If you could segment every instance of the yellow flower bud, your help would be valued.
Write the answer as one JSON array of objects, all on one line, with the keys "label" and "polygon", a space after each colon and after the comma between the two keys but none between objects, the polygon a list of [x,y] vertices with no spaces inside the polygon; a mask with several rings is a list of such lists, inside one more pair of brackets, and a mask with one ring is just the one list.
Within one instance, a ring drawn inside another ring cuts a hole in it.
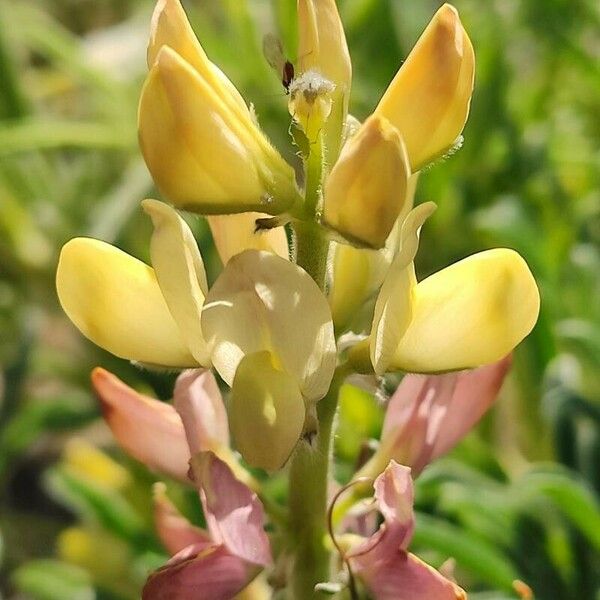
[{"label": "yellow flower bud", "polygon": [[357,134],[346,143],[326,182],[324,198],[324,222],[351,242],[374,248],[382,248],[406,202],[410,169],[405,147],[397,129],[384,118],[373,114],[361,127]]},{"label": "yellow flower bud", "polygon": [[434,16],[383,96],[375,112],[386,117],[399,129],[406,145],[413,173],[453,147],[457,142],[467,120],[473,87],[475,61],[473,47],[461,23],[456,9],[445,3]]},{"label": "yellow flower bud", "polygon": [[238,366],[233,383],[230,410],[230,423],[236,447],[251,466],[262,468],[268,471],[274,471],[282,467],[288,459],[301,435],[305,418],[305,404],[295,378],[276,366],[270,353],[266,351],[245,356]]},{"label": "yellow flower bud", "polygon": [[342,243],[333,243],[332,279],[329,298],[334,324],[337,331],[343,331],[349,328],[357,332],[364,331],[369,310],[364,310],[366,303],[376,295],[397,252],[400,239],[400,230],[406,216],[412,209],[418,174],[414,174],[409,178],[406,201],[391,233],[386,240],[385,247],[380,250],[374,250],[366,248],[358,248]]},{"label": "yellow flower bud", "polygon": [[352,75],[352,67],[344,31],[337,8],[335,0],[298,0],[298,14],[299,36],[298,53],[301,74],[310,70],[315,70],[348,93],[350,88]]},{"label": "yellow flower bud", "polygon": [[169,46],[195,69],[211,86],[221,99],[225,103],[233,110],[248,114],[248,108],[240,93],[226,76],[215,64],[210,61],[195,35],[179,0],[158,0],[152,17],[150,39],[147,52],[147,59],[148,67],[152,68],[162,47]]},{"label": "yellow flower bud", "polygon": [[224,214],[251,211],[279,214],[292,206],[298,196],[293,170],[270,144],[247,112],[232,107],[231,102],[224,102],[220,94],[222,89],[214,86],[169,46],[163,46],[158,53],[142,92],[139,109],[139,133],[141,149],[149,169],[161,192],[176,206],[204,214]]},{"label": "yellow flower bud", "polygon": [[298,52],[301,75],[310,71],[316,72],[336,86],[331,95],[332,106],[324,128],[329,163],[333,165],[339,153],[350,93],[352,76],[352,67],[344,31],[335,0],[298,0],[299,45]]}]

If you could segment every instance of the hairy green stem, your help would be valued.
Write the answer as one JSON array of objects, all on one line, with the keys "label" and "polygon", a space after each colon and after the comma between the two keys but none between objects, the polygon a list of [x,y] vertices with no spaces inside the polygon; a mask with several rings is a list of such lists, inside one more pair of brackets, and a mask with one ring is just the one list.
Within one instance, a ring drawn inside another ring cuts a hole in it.
[{"label": "hairy green stem", "polygon": [[318,224],[310,222],[296,222],[294,225],[296,252],[296,262],[300,266],[313,278],[321,290],[325,292],[327,269],[327,261],[329,246],[329,242],[324,234],[322,229]]},{"label": "hairy green stem", "polygon": [[306,600],[328,596],[314,592],[315,584],[329,580],[330,555],[326,544],[327,528],[327,495],[332,449],[334,423],[340,389],[349,371],[343,366],[338,368],[332,382],[328,393],[317,405],[319,428],[316,443],[312,444],[302,441],[292,460],[289,483],[289,521],[294,561],[290,587],[293,600]]}]

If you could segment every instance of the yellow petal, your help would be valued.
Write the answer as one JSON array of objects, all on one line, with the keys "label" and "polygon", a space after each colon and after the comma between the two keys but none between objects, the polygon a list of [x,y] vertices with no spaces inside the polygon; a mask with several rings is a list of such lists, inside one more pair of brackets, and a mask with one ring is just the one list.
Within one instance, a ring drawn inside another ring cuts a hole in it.
[{"label": "yellow petal", "polygon": [[392,361],[399,344],[413,317],[415,300],[414,293],[416,282],[413,260],[418,249],[419,238],[418,237],[419,229],[436,208],[435,204],[430,202],[419,205],[409,213],[402,227],[400,250],[391,265],[376,302],[370,341],[370,355],[375,372],[381,374],[386,371]]},{"label": "yellow petal", "polygon": [[213,350],[212,361],[221,376],[230,386],[240,362],[245,355],[263,351],[270,351],[284,370],[295,377],[306,400],[318,400],[327,392],[335,368],[336,352],[330,309],[324,296],[310,276],[298,266],[269,252],[248,250],[231,258],[208,294],[202,315],[202,329]]},{"label": "yellow petal", "polygon": [[269,352],[246,355],[239,365],[233,381],[230,410],[230,422],[235,444],[245,460],[252,466],[274,471],[282,467],[290,456],[302,432],[305,418],[305,404],[294,377],[276,367]]},{"label": "yellow petal", "polygon": [[139,109],[139,132],[141,148],[148,167],[161,192],[176,206],[207,214],[226,214],[253,210],[273,214],[281,213],[292,205],[297,197],[293,170],[269,143],[250,117],[233,111],[220,97],[215,88],[174,51],[164,45],[157,57],[142,91]]},{"label": "yellow petal", "polygon": [[507,249],[493,249],[473,255],[427,278],[418,284],[414,292],[413,317],[396,350],[392,361],[395,368],[413,372],[433,372],[472,368],[495,362],[508,354],[529,334],[537,320],[540,302],[538,288],[526,263],[517,252]]},{"label": "yellow petal", "polygon": [[152,68],[162,46],[169,46],[195,69],[213,88],[223,102],[227,104],[233,110],[248,114],[248,108],[240,93],[222,71],[213,63],[209,59],[196,37],[179,0],[158,0],[152,18],[150,39],[147,52],[148,67]]},{"label": "yellow petal", "polygon": [[461,23],[456,9],[445,3],[438,11],[429,24],[383,96],[375,112],[390,120],[400,131],[405,142],[413,172],[449,150],[456,142],[467,120],[473,87],[475,58],[471,43]]},{"label": "yellow petal", "polygon": [[335,88],[332,95],[332,108],[324,128],[329,164],[333,164],[339,153],[350,93],[352,74],[352,67],[344,31],[335,0],[298,0],[298,13],[299,35],[298,53],[300,66],[299,72],[316,71],[334,84]]},{"label": "yellow petal", "polygon": [[143,208],[152,219],[154,230],[151,241],[151,259],[160,288],[172,315],[178,325],[182,337],[186,342],[192,355],[201,365],[210,366],[210,353],[201,331],[201,311],[208,288],[204,265],[194,237],[189,227],[176,211],[162,202],[148,199],[142,202]]},{"label": "yellow petal", "polygon": [[268,217],[263,213],[248,212],[235,215],[211,216],[207,218],[218,253],[225,266],[231,257],[247,249],[267,250],[287,259],[289,256],[288,242],[284,226],[256,232],[256,219]]},{"label": "yellow petal", "polygon": [[410,167],[404,144],[397,130],[385,118],[373,115],[363,124],[358,132],[344,147],[326,182],[324,201],[324,220],[326,224],[340,233],[350,241],[375,248],[383,247],[398,217],[407,201],[408,181],[410,174]]},{"label": "yellow petal", "polygon": [[413,174],[409,179],[407,197],[405,204],[395,224],[391,234],[387,238],[384,249],[379,250],[361,249],[340,243],[333,243],[333,267],[332,280],[329,297],[334,322],[337,332],[350,328],[354,331],[359,332],[363,330],[362,323],[355,318],[361,311],[367,301],[380,289],[390,265],[398,250],[401,226],[412,207],[418,174]]},{"label": "yellow petal", "polygon": [[76,238],[67,243],[62,249],[57,270],[56,282],[59,299],[66,314],[84,335],[96,344],[119,357],[144,363],[172,367],[186,367],[198,365],[187,348],[164,300],[153,269],[135,258],[104,242],[87,238]]}]

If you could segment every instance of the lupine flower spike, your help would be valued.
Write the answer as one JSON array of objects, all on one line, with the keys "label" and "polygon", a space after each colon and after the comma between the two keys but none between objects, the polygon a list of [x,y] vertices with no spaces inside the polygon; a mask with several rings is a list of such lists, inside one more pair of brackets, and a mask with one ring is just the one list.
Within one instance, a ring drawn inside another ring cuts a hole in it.
[{"label": "lupine flower spike", "polygon": [[[416,274],[415,259],[436,207],[432,202],[413,205],[419,172],[461,144],[474,84],[474,50],[455,8],[446,4],[438,10],[369,117],[362,124],[349,114],[353,65],[335,0],[298,0],[298,59],[287,99],[302,166],[293,168],[266,138],[252,109],[226,75],[210,60],[194,33],[179,0],[158,0],[152,19],[147,57],[149,72],[140,97],[138,122],[141,151],[163,201],[147,198],[141,205],[152,224],[148,264],[101,240],[74,238],[61,251],[56,278],[58,297],[67,315],[83,335],[102,348],[145,369],[180,370],[171,403],[143,395],[101,367],[91,377],[107,423],[121,448],[158,475],[197,490],[206,525],[201,527],[181,515],[160,482],[153,488],[156,531],[171,559],[147,579],[143,599],[265,600],[280,592],[294,600],[322,597],[326,588],[341,598],[387,600],[465,600],[464,590],[408,551],[414,527],[412,478],[460,441],[494,402],[508,370],[512,351],[535,326],[540,306],[538,288],[525,260],[511,248],[479,252],[422,279]],[[392,371],[406,374],[389,402],[380,445],[352,479],[352,492],[331,506],[333,546],[327,542],[328,490],[335,490],[331,452],[339,390],[349,376],[359,373],[373,381]],[[189,219],[206,216],[224,268],[208,275]],[[353,505],[368,495],[383,518],[381,527],[349,534]],[[266,481],[274,471],[289,479],[287,493],[275,494]],[[348,575],[331,585],[342,565]]]}]

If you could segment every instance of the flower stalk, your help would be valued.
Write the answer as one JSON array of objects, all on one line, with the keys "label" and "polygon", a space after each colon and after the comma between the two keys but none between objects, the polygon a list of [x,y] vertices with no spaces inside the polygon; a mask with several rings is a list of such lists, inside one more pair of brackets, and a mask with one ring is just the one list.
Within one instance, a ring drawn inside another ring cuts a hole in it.
[{"label": "flower stalk", "polygon": [[314,590],[317,584],[329,580],[329,550],[326,545],[327,527],[328,486],[331,466],[335,423],[340,388],[350,371],[347,365],[341,365],[336,371],[328,394],[319,402],[317,410],[319,430],[314,445],[305,440],[301,441],[292,461],[289,478],[289,519],[290,535],[295,551],[290,588],[295,599],[327,597]]}]

